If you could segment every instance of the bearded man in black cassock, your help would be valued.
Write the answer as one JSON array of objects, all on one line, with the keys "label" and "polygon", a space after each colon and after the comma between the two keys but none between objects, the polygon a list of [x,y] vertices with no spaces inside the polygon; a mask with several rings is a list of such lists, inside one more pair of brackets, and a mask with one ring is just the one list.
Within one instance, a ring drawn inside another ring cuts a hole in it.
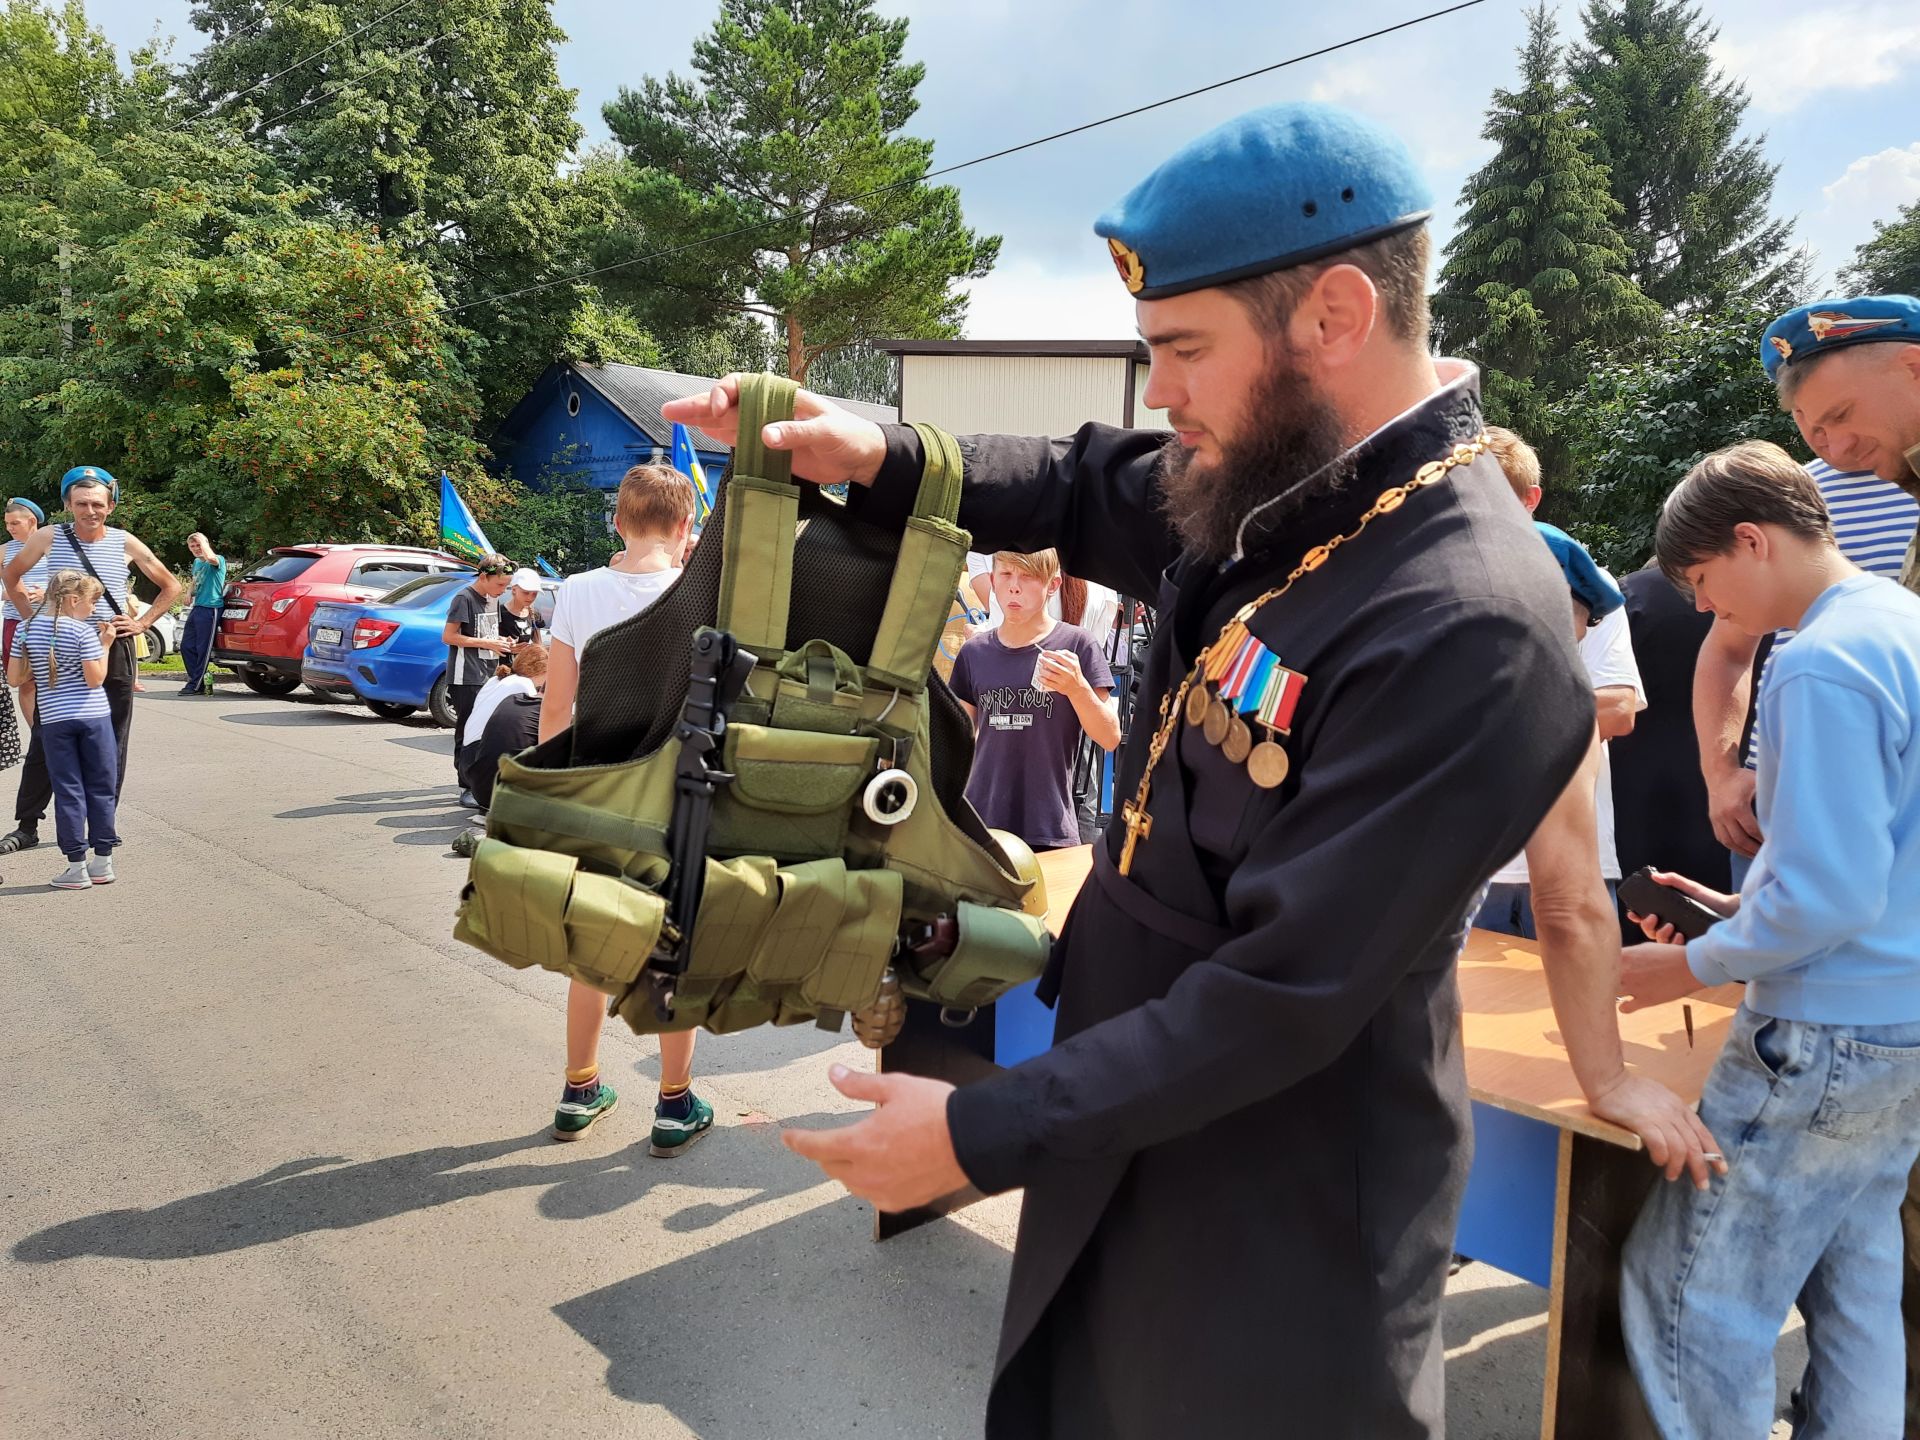
[{"label": "bearded man in black cassock", "polygon": [[[1160,622],[1113,793],[1126,798],[1053,954],[1057,1043],[1043,1055],[960,1090],[916,1076],[833,1074],[842,1092],[880,1103],[860,1124],[785,1139],[882,1209],[906,1209],[963,1187],[1026,1193],[986,1427],[989,1437],[1428,1437],[1443,1433],[1442,1291],[1472,1144],[1454,965],[1484,883],[1524,843],[1575,770],[1594,728],[1591,698],[1569,642],[1565,585],[1494,460],[1475,448],[1483,426],[1475,371],[1427,352],[1427,193],[1400,141],[1360,118],[1325,106],[1285,105],[1243,115],[1173,157],[1100,221],[1153,359],[1145,406],[1165,411],[1172,434],[1088,425],[1068,440],[965,436],[962,523],[981,550],[1058,548],[1066,571],[1157,602]],[[867,519],[903,526],[921,469],[914,431],[864,422],[803,393],[796,419],[765,432],[808,480],[849,482]],[[730,437],[734,392],[726,383],[669,415]]]}]

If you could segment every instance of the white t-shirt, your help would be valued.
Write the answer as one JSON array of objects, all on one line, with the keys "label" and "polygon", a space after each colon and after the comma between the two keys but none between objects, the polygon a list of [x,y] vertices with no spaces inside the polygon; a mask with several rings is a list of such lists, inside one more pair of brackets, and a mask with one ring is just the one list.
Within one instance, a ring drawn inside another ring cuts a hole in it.
[{"label": "white t-shirt", "polygon": [[[1627,611],[1623,605],[1588,629],[1577,647],[1594,689],[1629,685],[1634,692],[1636,713],[1646,708],[1647,700],[1631,643]],[[1622,878],[1615,839],[1614,809],[1611,788],[1609,746],[1603,741],[1596,787],[1596,807],[1600,865],[1603,878],[1616,881]],[[1529,883],[1529,873],[1524,852],[1494,875],[1493,883]]]},{"label": "white t-shirt", "polygon": [[496,676],[483,686],[476,698],[463,733],[469,744],[476,744],[484,732],[488,721],[500,703],[513,695],[534,695],[538,692],[532,680],[522,675]]},{"label": "white t-shirt", "polygon": [[568,644],[578,656],[598,632],[647,610],[681,575],[679,568],[635,574],[604,567],[566,578],[557,592],[551,628],[552,639]]}]

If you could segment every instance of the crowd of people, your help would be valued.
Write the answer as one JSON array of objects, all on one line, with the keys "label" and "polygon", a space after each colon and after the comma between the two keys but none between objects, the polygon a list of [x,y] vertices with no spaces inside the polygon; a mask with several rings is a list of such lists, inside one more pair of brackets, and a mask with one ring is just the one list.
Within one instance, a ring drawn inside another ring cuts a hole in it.
[{"label": "crowd of people", "polygon": [[[1054,1048],[963,1090],[909,1074],[832,1077],[875,1111],[838,1131],[789,1131],[785,1143],[883,1209],[911,1208],[964,1187],[1027,1192],[987,1426],[989,1436],[1266,1433],[1277,1405],[1303,1434],[1408,1437],[1441,1433],[1439,1306],[1466,1173],[1469,1125],[1452,968],[1469,924],[1536,940],[1573,1070],[1595,1114],[1636,1131],[1662,1171],[1624,1253],[1621,1320],[1634,1373],[1663,1436],[1765,1435],[1772,1421],[1772,1349],[1792,1305],[1807,1321],[1809,1366],[1794,1400],[1805,1436],[1896,1436],[1919,1421],[1920,1330],[1902,1332],[1902,1298],[1920,1316],[1920,342],[1920,298],[1864,295],[1796,307],[1755,341],[1816,462],[1738,436],[1676,479],[1645,568],[1618,580],[1567,533],[1532,519],[1550,480],[1525,436],[1483,424],[1476,371],[1428,351],[1426,187],[1397,138],[1332,106],[1257,110],[1192,143],[1099,222],[1154,358],[1145,404],[1169,415],[1168,437],[1092,426],[1064,441],[972,437],[960,519],[980,547],[964,585],[986,614],[955,657],[950,684],[976,732],[967,796],[984,821],[1037,851],[1082,843],[1072,779],[1083,746],[1118,752],[1116,810],[1051,972],[1060,996]],[[0,728],[0,764],[26,762],[4,854],[34,847],[51,798],[67,889],[110,883],[132,719],[133,642],[181,587],[112,516],[113,477],[81,466],[62,485],[71,524],[8,503],[6,667],[32,729]],[[563,582],[543,628],[536,576],[488,556],[453,601],[444,629],[461,798],[484,816],[504,762],[567,731],[597,634],[645,611],[672,587],[695,540],[692,482],[667,466],[637,465],[618,487],[613,562]],[[797,416],[763,436],[810,482],[851,484],[853,505],[905,515],[923,442],[802,393]],[[1615,1014],[1738,982],[1745,995],[1697,1109],[1625,1065]],[[572,982],[554,1137],[579,1141],[617,1107],[598,1060],[607,997]],[[650,1153],[677,1157],[713,1127],[688,1032],[663,1035]],[[1136,733],[1123,737],[1111,655],[1121,596],[1157,597]],[[188,689],[199,689],[226,562],[196,535]],[[738,430],[735,386],[666,407],[725,440]],[[1647,869],[1660,904],[1620,904],[1622,876]],[[138,569],[159,593],[136,615],[126,581]],[[1689,936],[1680,897],[1715,923]],[[1206,1245],[1170,1239],[1201,1214]]]}]

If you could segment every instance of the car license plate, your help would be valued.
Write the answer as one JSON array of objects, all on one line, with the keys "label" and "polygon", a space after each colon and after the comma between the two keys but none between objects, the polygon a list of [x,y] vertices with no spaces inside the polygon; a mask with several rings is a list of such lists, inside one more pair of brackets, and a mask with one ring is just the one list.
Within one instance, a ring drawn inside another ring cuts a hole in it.
[{"label": "car license plate", "polygon": [[343,633],[339,628],[322,626],[314,628],[314,643],[339,646],[343,641]]},{"label": "car license plate", "polygon": [[237,606],[224,608],[221,613],[222,619],[237,621],[247,619],[251,607]]}]

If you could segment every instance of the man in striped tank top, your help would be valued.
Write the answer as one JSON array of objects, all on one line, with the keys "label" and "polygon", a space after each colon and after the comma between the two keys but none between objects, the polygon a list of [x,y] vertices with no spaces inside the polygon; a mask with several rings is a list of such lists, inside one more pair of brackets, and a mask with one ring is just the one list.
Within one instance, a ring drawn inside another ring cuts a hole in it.
[{"label": "man in striped tank top", "polygon": [[[133,637],[146,631],[178,598],[182,585],[137,536],[107,524],[117,502],[118,482],[100,466],[77,466],[63,477],[62,498],[72,522],[42,527],[27,538],[0,573],[9,601],[23,612],[29,610],[22,583],[30,570],[44,560],[52,571],[69,570],[94,574],[104,588],[89,617],[107,650],[108,666],[104,689],[117,746],[116,801],[124,781],[129,746],[137,663]],[[16,801],[14,829],[0,839],[0,855],[28,849],[40,844],[39,828],[53,796],[41,737],[36,729],[23,769]],[[136,615],[128,582],[135,567],[157,588],[154,601]]]},{"label": "man in striped tank top", "polygon": [[[1827,505],[1838,547],[1855,565],[1920,591],[1920,302],[1916,297],[1890,295],[1821,300],[1788,312],[1768,327],[1760,342],[1760,361],[1816,459],[1807,467]],[[1758,644],[1716,617],[1695,666],[1694,718],[1715,832],[1732,853],[1734,884],[1739,887],[1762,838],[1754,810],[1756,737],[1741,751],[1740,736],[1755,686],[1752,670]],[[1920,1434],[1920,1168],[1915,1169],[1902,1210],[1905,1246],[1903,1307],[1908,1354],[1906,1431]],[[1795,1392],[1796,1432],[1804,1418],[1804,1398]],[[1792,639],[1792,631],[1778,631],[1772,649]]]}]

